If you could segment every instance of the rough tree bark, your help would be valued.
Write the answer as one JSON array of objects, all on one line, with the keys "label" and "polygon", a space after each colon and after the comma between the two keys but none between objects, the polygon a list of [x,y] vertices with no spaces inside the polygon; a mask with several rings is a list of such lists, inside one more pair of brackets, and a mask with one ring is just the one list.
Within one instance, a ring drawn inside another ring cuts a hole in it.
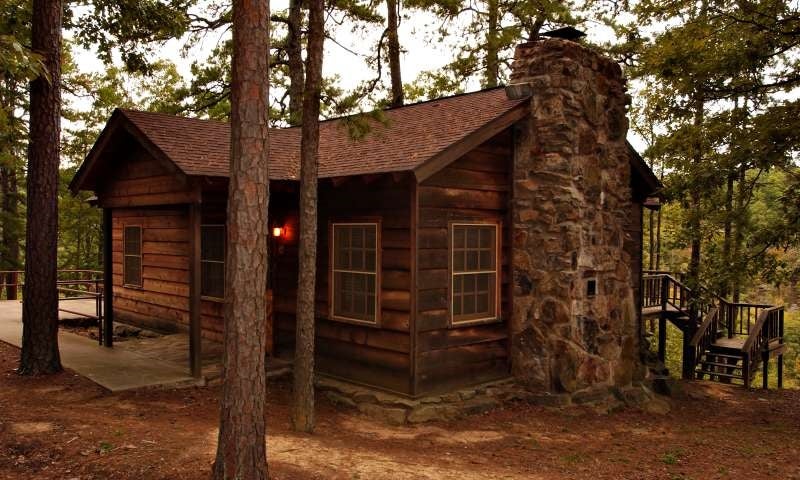
[{"label": "rough tree bark", "polygon": [[315,290],[317,243],[317,187],[319,135],[320,91],[322,72],[324,29],[324,0],[309,0],[309,28],[307,50],[305,87],[303,105],[303,119],[301,144],[300,208],[299,273],[297,297],[296,334],[296,344],[293,368],[294,374],[294,400],[292,412],[292,420],[295,431],[313,432],[314,426],[314,354]]},{"label": "rough tree bark", "polygon": [[304,85],[304,69],[302,57],[302,44],[301,40],[302,34],[302,0],[290,0],[287,27],[288,31],[286,41],[287,63],[289,78],[289,123],[293,126],[300,125],[302,121],[303,95]]},{"label": "rough tree bark", "polygon": [[498,86],[499,76],[499,34],[498,30],[499,22],[499,5],[497,0],[489,0],[487,4],[488,16],[486,40],[486,63],[485,88],[492,88]]},{"label": "rough tree bark", "polygon": [[213,475],[216,480],[229,479],[261,480],[267,478],[265,407],[266,381],[265,363],[266,339],[264,316],[266,305],[268,210],[268,110],[269,0],[234,0],[233,5],[233,44],[231,110],[231,165],[228,196],[228,241],[226,259],[226,294],[224,336],[223,380],[218,446]]},{"label": "rough tree bark", "polygon": [[58,346],[57,240],[58,219],[57,210],[57,194],[59,174],[60,132],[60,58],[62,11],[61,1],[47,0],[34,0],[32,23],[32,49],[42,55],[47,75],[38,77],[30,84],[30,121],[28,155],[25,284],[23,295],[23,331],[21,357],[18,373],[25,375],[51,374],[62,370]]},{"label": "rough tree bark", "polygon": [[391,107],[397,107],[404,105],[404,97],[401,71],[399,33],[398,34],[400,0],[387,0],[387,29],[388,51],[391,85]]}]

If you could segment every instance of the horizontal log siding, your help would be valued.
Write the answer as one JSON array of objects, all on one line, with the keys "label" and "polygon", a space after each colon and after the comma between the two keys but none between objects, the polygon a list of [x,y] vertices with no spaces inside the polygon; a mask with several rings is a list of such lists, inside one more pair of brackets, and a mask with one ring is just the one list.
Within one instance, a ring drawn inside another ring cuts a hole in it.
[{"label": "horizontal log siding", "polygon": [[[506,130],[423,182],[418,187],[417,273],[416,285],[417,305],[415,395],[422,395],[443,392],[459,387],[504,377],[509,374],[508,322],[511,307],[509,278],[510,274],[510,178],[512,155],[511,132]],[[448,257],[449,221],[502,221],[501,240],[501,310],[502,322],[471,326],[449,327],[449,282]]]},{"label": "horizontal log siding", "polygon": [[[387,175],[369,182],[364,179],[351,179],[335,187],[328,181],[321,183],[319,193],[319,220],[317,289],[316,366],[320,372],[351,381],[406,394],[411,394],[410,353],[411,269],[411,240],[410,221],[411,179],[407,177],[397,179]],[[329,319],[329,221],[359,221],[371,218],[379,219],[381,224],[381,257],[380,328],[352,324]],[[287,240],[274,250],[280,250],[273,262],[275,270],[272,275],[275,288],[275,316],[278,352],[288,356],[293,353],[296,303],[297,268],[297,208],[295,203],[290,212],[278,212],[279,205],[287,205],[281,199],[273,205],[276,218],[283,218],[287,233]]]}]

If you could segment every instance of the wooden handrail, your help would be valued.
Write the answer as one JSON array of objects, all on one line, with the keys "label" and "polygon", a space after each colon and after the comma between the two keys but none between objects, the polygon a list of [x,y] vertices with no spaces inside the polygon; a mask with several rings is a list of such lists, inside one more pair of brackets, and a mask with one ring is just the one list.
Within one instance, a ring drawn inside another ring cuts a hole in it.
[{"label": "wooden handrail", "polygon": [[717,318],[718,317],[719,309],[716,307],[712,307],[706,315],[704,321],[695,334],[690,343],[691,346],[697,347],[708,329]]},{"label": "wooden handrail", "polygon": [[783,307],[772,307],[762,311],[759,316],[756,322],[751,329],[748,337],[742,347],[742,352],[749,352],[752,348],[753,344],[761,334],[764,327],[771,313],[783,310]]}]

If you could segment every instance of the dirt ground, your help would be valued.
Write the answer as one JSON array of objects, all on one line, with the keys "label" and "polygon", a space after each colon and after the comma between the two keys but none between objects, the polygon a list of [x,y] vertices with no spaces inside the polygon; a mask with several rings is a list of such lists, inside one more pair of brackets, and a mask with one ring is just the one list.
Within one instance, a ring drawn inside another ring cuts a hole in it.
[{"label": "dirt ground", "polygon": [[[387,427],[350,410],[340,410],[322,399],[319,403],[317,432],[313,435],[292,433],[288,420],[289,385],[275,382],[269,386],[268,425],[268,459],[272,479],[700,479],[745,478],[800,479],[800,391],[747,392],[740,388],[697,383],[684,385],[684,394],[673,401],[671,414],[648,415],[633,409],[606,415],[579,408],[556,410],[520,404],[455,422],[409,427]],[[87,380],[68,371],[53,378],[23,379],[14,373],[19,351],[0,341],[0,479],[208,479],[216,444],[218,388],[151,390],[111,395]]]}]

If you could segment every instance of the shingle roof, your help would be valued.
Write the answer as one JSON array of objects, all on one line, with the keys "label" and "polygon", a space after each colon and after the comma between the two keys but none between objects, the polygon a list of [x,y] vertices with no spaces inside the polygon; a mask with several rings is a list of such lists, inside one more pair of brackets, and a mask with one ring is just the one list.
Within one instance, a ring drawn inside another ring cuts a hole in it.
[{"label": "shingle roof", "polygon": [[[325,121],[320,124],[320,143],[319,176],[323,178],[364,174],[410,171],[451,145],[464,139],[483,126],[527,100],[508,100],[502,87],[410,105],[384,111],[384,120],[369,120],[371,128],[365,137],[357,140],[350,135],[345,118]],[[216,121],[129,110],[121,110],[123,114],[158,148],[188,175],[227,177],[229,172],[230,130],[228,123]],[[270,130],[270,178],[276,180],[299,179],[300,127]]]}]

